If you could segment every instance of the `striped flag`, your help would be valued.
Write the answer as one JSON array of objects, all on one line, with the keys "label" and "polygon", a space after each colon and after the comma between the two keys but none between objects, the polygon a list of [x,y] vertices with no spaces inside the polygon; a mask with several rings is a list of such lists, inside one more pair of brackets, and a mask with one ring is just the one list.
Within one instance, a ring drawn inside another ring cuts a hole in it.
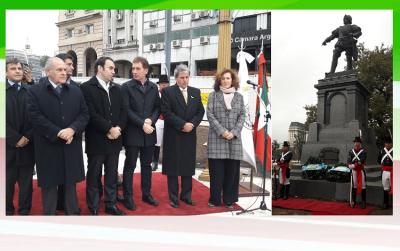
[{"label": "striped flag", "polygon": [[[260,99],[258,96],[256,104],[256,118],[254,126],[254,138],[255,152],[257,167],[262,171],[266,170],[270,172],[272,164],[271,153],[271,138],[268,132],[268,128],[269,124],[266,124],[265,118],[267,111],[260,101]],[[268,110],[270,109],[270,105],[268,97],[267,71],[267,67],[265,58],[262,50],[258,57],[258,92],[262,100],[266,105]],[[264,163],[264,151],[265,147],[264,145],[264,141],[267,136],[267,163]]]}]

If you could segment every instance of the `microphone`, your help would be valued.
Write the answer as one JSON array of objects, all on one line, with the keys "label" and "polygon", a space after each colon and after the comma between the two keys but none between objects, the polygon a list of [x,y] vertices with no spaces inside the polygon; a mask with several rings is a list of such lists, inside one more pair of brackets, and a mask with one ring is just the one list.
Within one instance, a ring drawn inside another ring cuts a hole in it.
[{"label": "microphone", "polygon": [[250,80],[247,80],[246,83],[255,87],[258,87],[258,84],[255,83]]}]

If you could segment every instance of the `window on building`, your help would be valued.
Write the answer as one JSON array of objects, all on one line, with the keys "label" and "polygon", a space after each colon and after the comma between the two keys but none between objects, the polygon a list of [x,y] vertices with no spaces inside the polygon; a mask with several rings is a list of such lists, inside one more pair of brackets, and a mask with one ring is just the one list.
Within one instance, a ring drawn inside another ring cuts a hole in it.
[{"label": "window on building", "polygon": [[116,39],[118,44],[122,44],[125,43],[125,28],[123,27],[121,28],[117,28],[116,31]]},{"label": "window on building", "polygon": [[94,25],[92,24],[89,24],[85,25],[85,30],[86,34],[89,34],[94,33]]},{"label": "window on building", "polygon": [[196,65],[197,75],[200,76],[215,76],[217,67],[217,59],[209,59],[205,60],[196,60]]},{"label": "window on building", "polygon": [[66,32],[66,37],[69,38],[73,37],[73,33],[74,29],[72,27],[71,29],[67,29]]},{"label": "window on building", "polygon": [[117,44],[125,44],[125,39],[117,39]]},{"label": "window on building", "polygon": [[257,16],[255,15],[253,16],[248,16],[244,17],[236,18],[233,25],[233,33],[241,33],[251,31],[253,31],[257,29]]},{"label": "window on building", "polygon": [[165,26],[165,11],[163,10],[156,10],[158,11],[154,11],[144,12],[143,17],[144,25],[144,29],[148,29],[156,27],[160,27]]},{"label": "window on building", "polygon": [[205,26],[194,28],[192,31],[192,38],[197,38],[203,36],[207,36],[218,35],[218,25],[213,25],[209,26]]},{"label": "window on building", "polygon": [[257,15],[257,30],[262,30],[267,29],[268,25],[268,13],[264,13],[264,14]]},{"label": "window on building", "polygon": [[66,10],[65,13],[66,18],[70,18],[74,16],[75,10]]},{"label": "window on building", "polygon": [[151,35],[145,36],[143,36],[143,41],[144,45],[155,43],[159,43],[164,42],[165,38],[164,35],[165,37],[164,33],[160,33],[158,34]]},{"label": "window on building", "polygon": [[188,29],[186,30],[181,30],[173,31],[171,35],[171,40],[185,40],[190,39],[190,30]]},{"label": "window on building", "polygon": [[116,13],[116,17],[117,21],[122,21],[123,19],[123,10],[117,10]]}]

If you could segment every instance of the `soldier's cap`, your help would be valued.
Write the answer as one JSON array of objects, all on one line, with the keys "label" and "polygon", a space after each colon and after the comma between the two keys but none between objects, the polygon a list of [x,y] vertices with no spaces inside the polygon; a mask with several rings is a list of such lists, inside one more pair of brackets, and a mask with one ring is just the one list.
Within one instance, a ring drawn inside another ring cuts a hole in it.
[{"label": "soldier's cap", "polygon": [[157,84],[164,83],[168,83],[169,85],[169,79],[167,75],[160,75],[159,82],[158,80]]},{"label": "soldier's cap", "polygon": [[288,141],[284,141],[283,146],[286,147],[290,147],[290,145]]},{"label": "soldier's cap", "polygon": [[355,137],[353,142],[356,143],[354,142],[362,143],[361,137],[357,136]]}]

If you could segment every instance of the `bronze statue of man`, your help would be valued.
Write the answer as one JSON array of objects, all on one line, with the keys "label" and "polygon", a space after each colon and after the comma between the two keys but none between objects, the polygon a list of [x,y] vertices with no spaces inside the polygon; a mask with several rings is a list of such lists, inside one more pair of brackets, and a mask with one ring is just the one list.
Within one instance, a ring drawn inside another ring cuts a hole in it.
[{"label": "bronze statue of man", "polygon": [[337,67],[338,59],[343,51],[347,52],[346,53],[347,65],[347,70],[353,69],[352,60],[357,61],[358,56],[357,45],[357,40],[362,34],[360,27],[352,24],[352,17],[349,15],[345,15],[343,19],[344,25],[339,27],[332,32],[330,36],[326,38],[322,44],[324,46],[335,38],[339,38],[336,44],[333,52],[333,56],[332,60],[331,69],[329,73],[330,75],[334,73]]}]

